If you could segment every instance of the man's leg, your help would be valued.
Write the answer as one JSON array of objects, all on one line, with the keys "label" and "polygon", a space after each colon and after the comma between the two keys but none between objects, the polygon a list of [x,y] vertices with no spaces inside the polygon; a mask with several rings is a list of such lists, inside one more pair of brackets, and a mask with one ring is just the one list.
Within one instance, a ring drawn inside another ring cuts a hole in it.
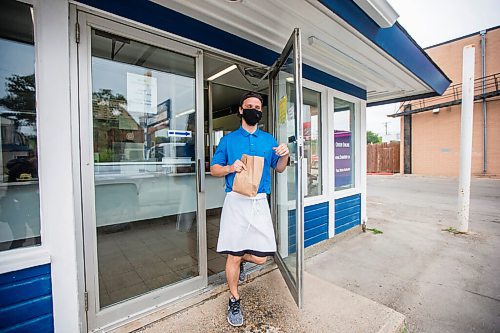
[{"label": "man's leg", "polygon": [[228,305],[227,315],[227,319],[230,325],[235,326],[239,326],[243,325],[244,318],[241,310],[240,301],[240,296],[238,292],[238,281],[239,275],[240,265],[242,258],[237,256],[228,255],[226,262],[226,276],[230,291],[231,295]]},{"label": "man's leg", "polygon": [[230,291],[231,295],[228,306],[227,319],[230,325],[235,326],[239,326],[243,325],[243,314],[241,310],[240,303],[240,296],[238,292],[238,283],[240,272],[240,264],[243,260],[251,262],[258,264],[262,264],[266,262],[267,258],[265,257],[260,257],[248,254],[246,254],[242,257],[230,255],[227,256],[225,273],[226,271],[226,277]]},{"label": "man's leg", "polygon": [[228,254],[226,262],[225,272],[227,281],[231,294],[237,301],[240,297],[238,291],[238,282],[240,267],[240,263],[243,257],[234,256]]},{"label": "man's leg", "polygon": [[245,261],[254,263],[260,265],[264,264],[267,260],[267,257],[261,257],[250,254],[246,254],[241,258]]},{"label": "man's leg", "polygon": [[250,254],[246,254],[242,257],[230,255],[227,256],[225,272],[227,281],[230,291],[230,292],[235,299],[239,299],[238,286],[238,282],[240,271],[240,264],[242,260],[260,265],[264,264],[267,260],[267,257],[260,257]]},{"label": "man's leg", "polygon": [[244,267],[244,263],[247,262],[251,262],[260,265],[264,264],[267,260],[267,257],[261,257],[249,254],[245,254],[242,258],[240,266],[239,279],[240,282],[244,282],[246,279],[247,274]]}]

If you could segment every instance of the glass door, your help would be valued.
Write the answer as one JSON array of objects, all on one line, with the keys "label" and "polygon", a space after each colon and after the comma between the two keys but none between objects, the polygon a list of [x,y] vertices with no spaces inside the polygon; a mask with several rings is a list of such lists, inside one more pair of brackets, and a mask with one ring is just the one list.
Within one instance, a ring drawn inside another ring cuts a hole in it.
[{"label": "glass door", "polygon": [[89,328],[93,330],[138,314],[205,287],[207,282],[205,222],[204,178],[202,55],[198,50],[146,32],[80,12],[77,18],[82,29],[79,47],[80,113],[83,219],[84,226],[86,281],[89,304],[88,308]]},{"label": "glass door", "polygon": [[302,174],[303,148],[302,111],[302,69],[300,31],[297,27],[293,33],[279,58],[273,66],[270,75],[270,96],[273,112],[275,137],[279,143],[287,143],[290,153],[289,164],[284,172],[276,175],[274,183],[273,209],[277,241],[277,252],[275,258],[279,268],[298,306],[302,308],[303,294],[304,244]]}]

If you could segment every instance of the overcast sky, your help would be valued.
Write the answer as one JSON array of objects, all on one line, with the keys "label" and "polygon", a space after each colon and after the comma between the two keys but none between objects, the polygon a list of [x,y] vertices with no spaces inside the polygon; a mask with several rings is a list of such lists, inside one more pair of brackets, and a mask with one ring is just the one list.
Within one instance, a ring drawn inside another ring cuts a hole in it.
[{"label": "overcast sky", "polygon": [[[398,21],[416,41],[423,48],[476,32],[485,29],[500,25],[500,0],[387,0],[399,14]],[[382,135],[385,134],[385,123],[388,122],[386,131],[390,134],[399,133],[400,127],[399,118],[389,118],[385,115],[394,113],[397,109],[397,104],[367,108],[367,129]]]}]

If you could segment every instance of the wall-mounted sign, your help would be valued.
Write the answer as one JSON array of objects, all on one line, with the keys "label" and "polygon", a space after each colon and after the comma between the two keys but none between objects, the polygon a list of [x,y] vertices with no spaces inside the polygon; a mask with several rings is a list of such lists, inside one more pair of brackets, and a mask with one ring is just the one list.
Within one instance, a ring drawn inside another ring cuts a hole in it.
[{"label": "wall-mounted sign", "polygon": [[168,99],[158,104],[157,108],[157,114],[155,115],[146,115],[145,118],[145,122],[147,126],[152,126],[157,124],[161,122],[165,122],[166,124],[166,120],[171,118],[171,101],[172,100]]},{"label": "wall-mounted sign", "polygon": [[342,131],[334,130],[334,148],[335,170],[335,187],[338,188],[338,187],[347,186],[352,184],[352,148],[351,131]]},{"label": "wall-mounted sign", "polygon": [[133,73],[127,73],[127,111],[130,112],[142,113],[157,114],[157,79],[153,77],[145,75],[141,75]]}]

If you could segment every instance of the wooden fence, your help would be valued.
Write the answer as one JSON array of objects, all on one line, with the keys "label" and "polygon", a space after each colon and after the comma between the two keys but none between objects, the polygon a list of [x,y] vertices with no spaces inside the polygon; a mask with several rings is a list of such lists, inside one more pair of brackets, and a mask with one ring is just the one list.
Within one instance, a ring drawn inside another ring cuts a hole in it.
[{"label": "wooden fence", "polygon": [[367,173],[399,173],[400,169],[400,141],[393,141],[388,143],[372,144],[367,144]]}]

